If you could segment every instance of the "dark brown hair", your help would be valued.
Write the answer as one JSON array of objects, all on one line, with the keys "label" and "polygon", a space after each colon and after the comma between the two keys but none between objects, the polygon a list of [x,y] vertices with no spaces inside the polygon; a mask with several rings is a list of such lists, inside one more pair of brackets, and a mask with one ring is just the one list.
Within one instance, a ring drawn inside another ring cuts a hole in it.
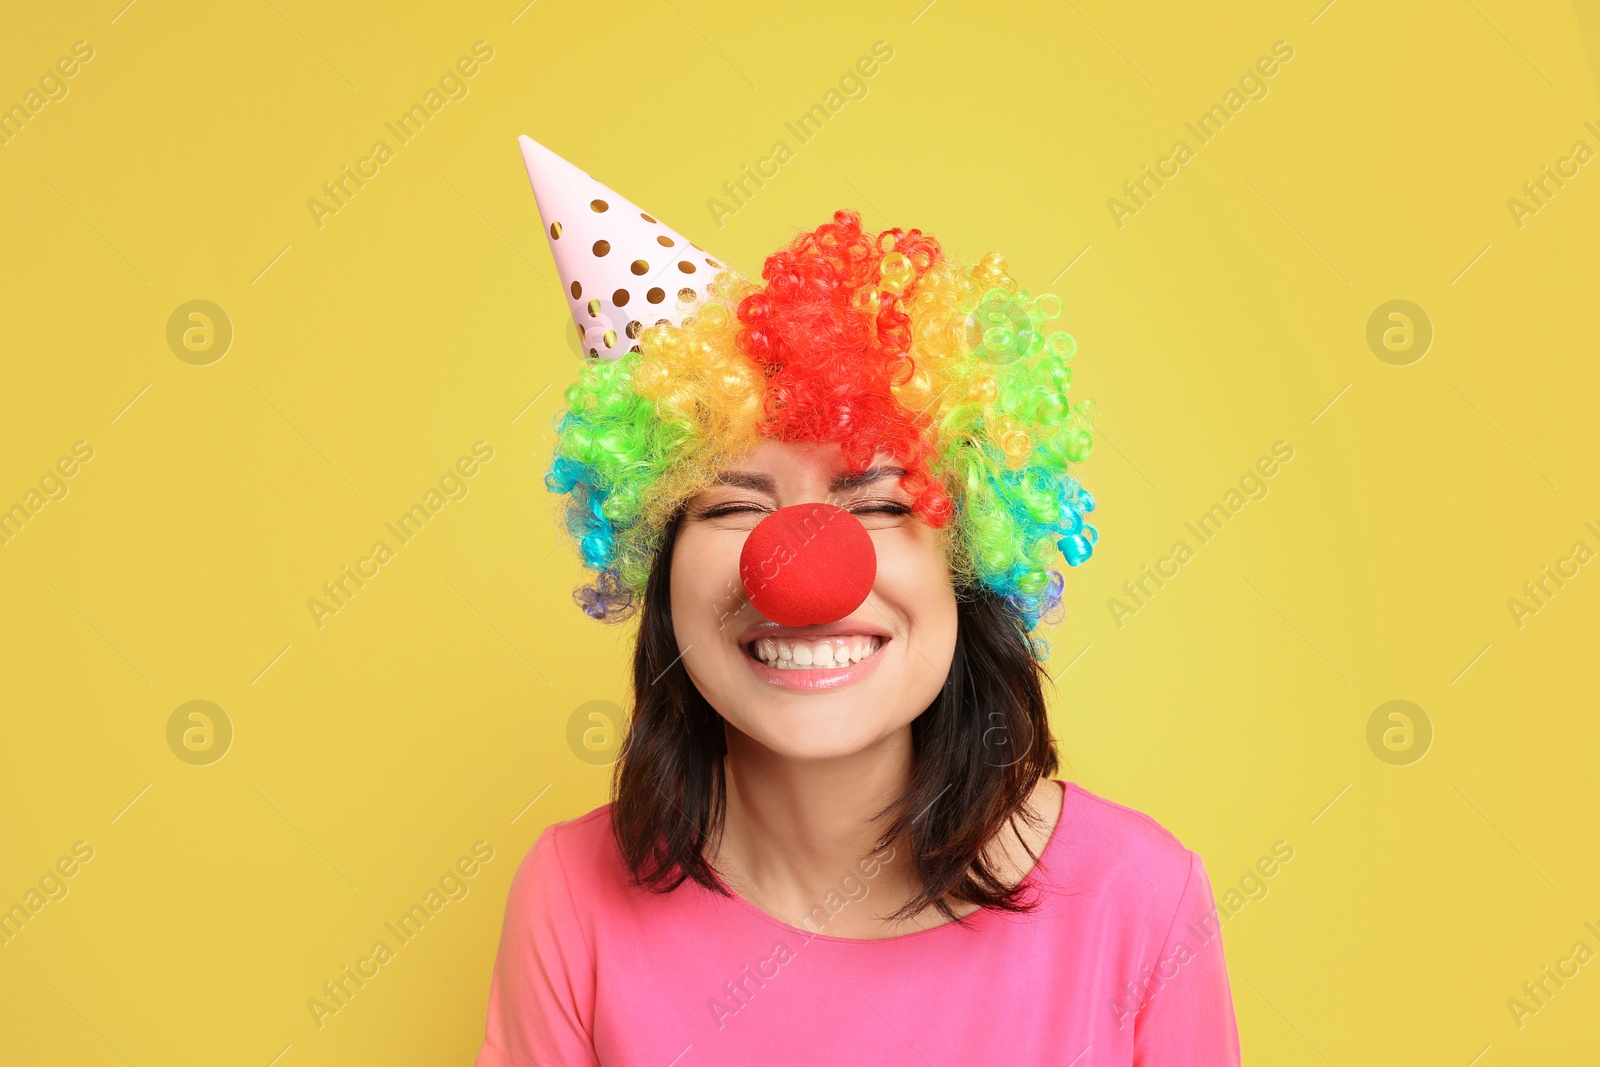
[{"label": "dark brown hair", "polygon": [[[1012,819],[1034,822],[1025,804],[1037,782],[1059,769],[1043,692],[1044,673],[1014,612],[986,585],[957,586],[958,630],[949,674],[939,695],[912,723],[913,767],[905,793],[872,817],[889,820],[873,853],[907,843],[923,889],[890,919],[910,918],[933,906],[949,920],[958,921],[949,899],[1007,912],[1030,911],[1037,902],[1024,898],[1022,881],[1008,886],[981,854]],[[666,526],[642,603],[633,667],[634,710],[613,774],[611,824],[634,884],[667,893],[688,878],[713,892],[728,895],[702,850],[720,831],[725,810],[724,756],[727,752],[723,720],[697,689],[681,663],[669,605],[672,550],[684,515],[682,508]]]}]

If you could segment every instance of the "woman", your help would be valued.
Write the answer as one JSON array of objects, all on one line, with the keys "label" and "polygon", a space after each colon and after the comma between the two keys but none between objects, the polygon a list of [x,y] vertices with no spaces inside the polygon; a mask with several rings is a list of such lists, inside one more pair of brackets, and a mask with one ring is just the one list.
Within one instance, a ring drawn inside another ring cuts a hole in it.
[{"label": "woman", "polygon": [[[524,155],[590,360],[567,394],[548,486],[569,496],[566,522],[596,580],[575,599],[596,620],[637,619],[631,724],[614,772],[613,802],[542,832],[512,881],[478,1065],[897,1064],[1238,1065],[1238,1040],[1211,887],[1201,859],[1148,817],[1058,779],[1044,696],[1046,644],[1029,633],[1060,616],[1062,581],[1053,553],[1079,564],[1093,551],[1092,498],[1066,470],[1088,454],[1091,405],[1066,403],[1072,339],[1043,329],[1060,304],[1022,292],[995,254],[965,268],[918,230],[870,233],[847,211],[767,259],[759,286],[723,270],[649,325],[626,316],[634,296],[602,262],[613,250],[694,246],[527,138]],[[627,268],[647,281],[655,267],[642,252]]]}]

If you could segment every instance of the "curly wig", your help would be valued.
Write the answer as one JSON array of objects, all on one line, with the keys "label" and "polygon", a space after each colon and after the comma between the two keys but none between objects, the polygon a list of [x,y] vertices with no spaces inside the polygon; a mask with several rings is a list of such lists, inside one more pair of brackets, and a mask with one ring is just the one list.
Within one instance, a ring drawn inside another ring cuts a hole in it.
[{"label": "curly wig", "polygon": [[[545,485],[568,498],[563,519],[593,580],[573,595],[591,618],[616,623],[636,614],[667,525],[680,506],[713,482],[716,474],[765,440],[839,443],[851,470],[863,470],[878,452],[888,452],[906,470],[901,485],[914,499],[914,515],[945,536],[953,582],[986,585],[1009,607],[1024,632],[1060,620],[1064,577],[1053,565],[1058,551],[1073,567],[1090,558],[1098,533],[1083,518],[1096,504],[1068,468],[1085,460],[1092,448],[1093,400],[1068,403],[1074,340],[1067,332],[1046,329],[1062,312],[1054,295],[1031,296],[1009,275],[1003,255],[991,252],[969,267],[948,256],[933,237],[915,229],[866,232],[857,213],[839,210],[828,223],[800,235],[765,261],[760,286],[729,270],[717,275],[703,304],[676,326],[664,319],[638,331],[635,346],[619,358],[587,360],[553,425],[557,442]],[[1048,643],[1033,640],[1035,658],[1047,658]]]}]

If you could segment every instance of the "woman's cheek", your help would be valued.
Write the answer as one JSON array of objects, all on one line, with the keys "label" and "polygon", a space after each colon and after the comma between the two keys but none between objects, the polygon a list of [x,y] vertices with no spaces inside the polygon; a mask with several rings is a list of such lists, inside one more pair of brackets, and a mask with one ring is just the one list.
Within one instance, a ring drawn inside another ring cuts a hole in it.
[{"label": "woman's cheek", "polygon": [[673,558],[671,576],[672,585],[671,604],[674,628],[681,648],[695,640],[703,624],[703,617],[706,613],[704,584],[705,580],[704,569],[693,542],[680,542]]},{"label": "woman's cheek", "polygon": [[[952,661],[959,622],[955,591],[940,533],[920,524],[900,528],[874,545],[879,550],[879,569],[875,592],[908,627],[919,667],[932,666],[925,676],[934,686],[941,685]],[[907,693],[907,697],[932,699],[932,693]]]},{"label": "woman's cheek", "polygon": [[686,544],[681,542],[674,552],[673,573],[673,606],[676,628],[680,634],[709,635],[739,624],[740,613],[747,603],[739,577],[738,565],[739,551],[726,543],[719,544],[715,538],[703,537]]},{"label": "woman's cheek", "polygon": [[874,546],[878,560],[878,590],[885,595],[900,594],[922,599],[949,590],[953,598],[948,562],[940,545],[938,533],[916,521],[899,527],[874,534]]}]

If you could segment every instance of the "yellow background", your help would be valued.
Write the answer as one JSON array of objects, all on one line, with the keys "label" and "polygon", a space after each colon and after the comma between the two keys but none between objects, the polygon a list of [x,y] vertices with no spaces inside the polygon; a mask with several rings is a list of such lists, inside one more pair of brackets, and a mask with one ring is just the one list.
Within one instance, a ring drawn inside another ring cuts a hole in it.
[{"label": "yellow background", "polygon": [[[1519,1029],[1505,1003],[1600,924],[1595,664],[1600,566],[1592,561],[1519,627],[1506,602],[1600,526],[1593,417],[1600,163],[1590,163],[1519,229],[1505,202],[1598,125],[1596,4],[1292,2],[1043,5],[652,2],[616,7],[560,2],[346,7],[280,0],[225,5],[112,0],[12,10],[0,40],[0,104],[18,100],[79,39],[95,54],[0,153],[6,219],[0,505],[16,503],[80,439],[95,455],[0,553],[3,642],[0,906],[19,901],[77,840],[95,855],[0,953],[0,1062],[81,1064],[465,1064],[475,1052],[508,879],[543,826],[604,802],[608,775],[568,748],[568,716],[588,700],[624,701],[629,632],[588,623],[568,599],[582,575],[540,481],[576,350],[514,139],[531,134],[726,260],[751,271],[786,236],[850,205],[875,226],[920,226],[968,258],[999,247],[1028,286],[1061,294],[1079,350],[1074,398],[1095,397],[1103,414],[1084,480],[1100,501],[1093,561],[1068,573],[1068,619],[1051,638],[1055,726],[1070,778],[1154,817],[1202,854],[1220,897],[1281,840],[1295,855],[1224,928],[1242,1043],[1255,1064],[1577,1064],[1593,1057],[1600,1016],[1600,963],[1591,962]],[[479,840],[495,858],[321,1030],[305,1004]],[[305,606],[480,439],[495,459],[320,630]],[[305,205],[481,39],[495,54],[427,127],[319,229]],[[196,698],[220,705],[235,730],[226,757],[205,767],[181,763],[166,741],[173,709]],[[208,367],[179,361],[165,339],[173,309],[198,298],[220,305],[235,329],[231,349]],[[1420,305],[1435,333],[1423,359],[1395,367],[1367,347],[1368,316],[1394,298]],[[1394,698],[1423,708],[1435,737],[1421,761],[1391,766],[1367,746],[1368,717]],[[1203,148],[1184,130],[1281,39],[1295,57]],[[895,54],[808,145],[783,130],[881,39]],[[1295,457],[1204,547],[1185,530],[1281,439]],[[1119,229],[1106,202],[1181,137],[1196,156]],[[782,138],[796,158],[719,228],[706,202]],[[1107,602],[1182,538],[1196,557],[1119,627]]]}]

